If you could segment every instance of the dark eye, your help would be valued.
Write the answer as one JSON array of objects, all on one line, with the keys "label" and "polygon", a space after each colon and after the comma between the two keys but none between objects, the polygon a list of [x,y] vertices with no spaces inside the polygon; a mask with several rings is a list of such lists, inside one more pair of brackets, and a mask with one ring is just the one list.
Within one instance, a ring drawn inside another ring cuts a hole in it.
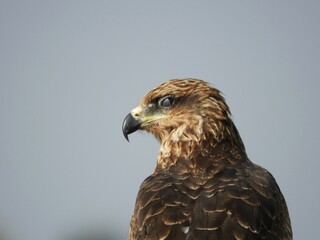
[{"label": "dark eye", "polygon": [[166,97],[165,97],[159,100],[159,103],[158,103],[160,107],[162,107],[166,108],[171,107],[174,103],[175,99],[173,97],[169,96],[168,96]]}]

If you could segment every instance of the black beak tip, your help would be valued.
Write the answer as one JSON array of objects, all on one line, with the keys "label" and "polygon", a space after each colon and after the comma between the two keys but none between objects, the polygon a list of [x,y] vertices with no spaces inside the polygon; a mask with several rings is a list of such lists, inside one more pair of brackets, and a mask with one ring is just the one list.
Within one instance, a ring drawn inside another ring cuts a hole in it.
[{"label": "black beak tip", "polygon": [[124,131],[123,130],[123,134],[125,138],[129,143],[130,141],[129,140],[128,133]]},{"label": "black beak tip", "polygon": [[136,131],[140,128],[141,124],[140,120],[136,119],[129,113],[125,118],[123,122],[122,128],[123,134],[127,141],[129,142],[129,140],[128,135]]}]

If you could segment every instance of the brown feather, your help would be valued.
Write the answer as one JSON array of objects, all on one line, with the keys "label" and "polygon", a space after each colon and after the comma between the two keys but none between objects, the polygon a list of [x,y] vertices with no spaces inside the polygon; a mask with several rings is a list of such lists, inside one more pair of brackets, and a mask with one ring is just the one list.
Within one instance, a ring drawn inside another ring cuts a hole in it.
[{"label": "brown feather", "polygon": [[[135,208],[130,225],[129,240],[192,239],[232,240],[252,240],[264,239],[273,240],[292,240],[291,226],[288,212],[284,198],[275,180],[268,171],[252,163],[247,157],[244,146],[238,132],[231,119],[229,108],[219,91],[203,81],[195,79],[184,79],[182,80],[172,80],[162,84],[147,94],[140,102],[140,106],[143,111],[138,115],[147,118],[154,115],[161,116],[141,128],[152,133],[159,140],[161,145],[154,173],[142,183],[137,198]],[[164,109],[157,107],[157,101],[166,96],[174,96],[177,101],[172,107]]]}]

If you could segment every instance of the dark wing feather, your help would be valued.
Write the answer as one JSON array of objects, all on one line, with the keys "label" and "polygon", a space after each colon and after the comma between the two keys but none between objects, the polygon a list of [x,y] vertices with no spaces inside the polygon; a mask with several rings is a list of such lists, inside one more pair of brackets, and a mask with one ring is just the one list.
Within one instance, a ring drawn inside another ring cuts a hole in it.
[{"label": "dark wing feather", "polygon": [[130,240],[138,240],[147,239],[151,240],[170,239],[180,239],[197,240],[210,239],[239,240],[243,239],[250,240],[264,239],[281,240],[289,240],[292,236],[288,214],[284,199],[273,177],[265,170],[253,164],[247,162],[246,166],[235,166],[237,171],[225,169],[211,176],[205,175],[198,175],[162,173],[156,173],[145,180],[141,186],[137,199],[134,214],[131,221],[131,227],[129,235]]}]

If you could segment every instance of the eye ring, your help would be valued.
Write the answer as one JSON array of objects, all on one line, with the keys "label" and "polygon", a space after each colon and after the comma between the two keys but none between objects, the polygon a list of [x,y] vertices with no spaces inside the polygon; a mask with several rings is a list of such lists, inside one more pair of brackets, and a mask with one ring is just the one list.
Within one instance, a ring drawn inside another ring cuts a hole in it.
[{"label": "eye ring", "polygon": [[163,108],[168,108],[172,106],[175,102],[175,101],[174,97],[170,96],[166,96],[162,98],[158,101],[158,105]]}]

